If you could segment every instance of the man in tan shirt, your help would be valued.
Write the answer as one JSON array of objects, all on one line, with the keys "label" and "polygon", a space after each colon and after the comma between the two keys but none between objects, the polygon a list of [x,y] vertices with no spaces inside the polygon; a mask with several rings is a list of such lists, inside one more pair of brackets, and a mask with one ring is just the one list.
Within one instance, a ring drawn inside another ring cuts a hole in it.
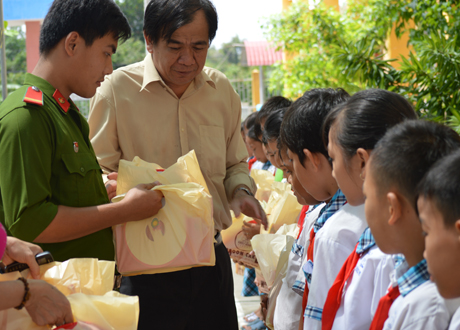
[{"label": "man in tan shirt", "polygon": [[[217,14],[210,0],[152,0],[147,7],[144,20],[144,33],[149,54],[143,61],[116,70],[111,76],[107,77],[91,102],[91,111],[89,119],[91,141],[101,166],[108,173],[117,171],[120,159],[132,160],[135,155],[147,161],[156,163],[165,168],[175,163],[178,158],[194,149],[213,199],[216,239],[216,267],[201,267],[173,273],[123,277],[121,292],[139,296],[141,307],[139,329],[211,329],[237,329],[237,321],[233,293],[233,284],[230,261],[225,246],[221,243],[220,232],[231,225],[230,207],[238,214],[242,212],[266,222],[266,217],[259,203],[253,196],[256,187],[248,174],[247,151],[240,135],[241,115],[241,101],[226,77],[218,71],[210,68],[204,68],[208,48],[217,31]],[[114,187],[117,183],[112,180],[108,183]],[[117,178],[115,174],[110,174],[109,179]]]}]

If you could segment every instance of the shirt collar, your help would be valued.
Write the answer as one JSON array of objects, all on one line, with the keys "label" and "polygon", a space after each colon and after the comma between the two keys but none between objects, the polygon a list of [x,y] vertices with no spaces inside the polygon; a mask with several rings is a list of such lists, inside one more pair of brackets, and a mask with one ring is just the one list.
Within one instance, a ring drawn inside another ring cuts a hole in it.
[{"label": "shirt collar", "polygon": [[268,170],[272,164],[271,163],[271,162],[267,160],[266,164],[265,162],[262,168],[262,170]]},{"label": "shirt collar", "polygon": [[416,265],[408,269],[402,276],[398,278],[397,283],[398,281],[399,290],[402,296],[405,296],[425,282],[429,280],[430,276],[428,272],[427,263],[425,258]]},{"label": "shirt collar", "polygon": [[369,227],[367,227],[361,236],[358,242],[358,247],[357,245],[356,253],[361,254],[368,252],[374,245],[375,247],[375,240],[371,232]]},{"label": "shirt collar", "polygon": [[332,198],[330,202],[321,210],[319,215],[314,225],[314,232],[317,233],[324,225],[329,218],[340,208],[347,202],[345,196],[339,188]]},{"label": "shirt collar", "polygon": [[[154,82],[160,82],[164,87],[166,84],[158,72],[154,65],[153,60],[151,54],[147,54],[144,60],[144,71],[143,82],[140,91],[144,90],[149,83]],[[215,89],[217,89],[214,81],[203,71],[194,79],[195,89],[201,88],[206,82]]]},{"label": "shirt collar", "polygon": [[75,104],[70,100],[65,99],[62,95],[59,90],[54,87],[47,81],[42,78],[26,72],[24,83],[24,85],[28,85],[37,87],[41,91],[50,98],[54,100],[59,107],[63,113],[67,113],[71,109],[79,111]]}]

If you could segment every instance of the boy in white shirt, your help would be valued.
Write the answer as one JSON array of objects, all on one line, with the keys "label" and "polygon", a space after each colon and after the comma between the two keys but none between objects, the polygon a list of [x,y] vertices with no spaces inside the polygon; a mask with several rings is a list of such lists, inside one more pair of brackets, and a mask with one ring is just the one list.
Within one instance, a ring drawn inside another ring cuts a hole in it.
[{"label": "boy in white shirt", "polygon": [[[288,148],[288,161],[293,164],[294,174],[307,192],[315,199],[321,201],[327,201],[327,205],[323,208],[308,235],[310,243],[306,250],[307,258],[302,270],[305,274],[306,284],[303,295],[303,309],[305,318],[300,320],[300,328],[312,330],[321,328],[322,309],[328,291],[347,256],[351,253],[360,235],[365,229],[364,211],[347,205],[345,197],[338,188],[337,183],[332,176],[332,167],[322,139],[322,133],[321,129],[326,116],[334,107],[348,99],[348,94],[342,89],[313,89],[308,91],[291,106],[284,117],[281,129],[281,140]],[[333,221],[333,225],[328,224]]]},{"label": "boy in white shirt", "polygon": [[[408,120],[391,128],[377,144],[367,164],[364,186],[366,218],[378,246],[384,253],[393,254],[403,253],[406,262],[399,265],[394,274],[389,294],[381,299],[372,323],[370,329],[396,329],[427,329],[434,330],[447,328],[451,316],[444,300],[438,293],[434,283],[430,281],[426,260],[422,257],[425,246],[421,225],[415,209],[416,201],[416,187],[433,164],[443,157],[460,148],[460,136],[448,127],[431,122],[419,120]],[[388,312],[387,311],[392,299],[395,299]],[[385,304],[389,295],[393,297]]]},{"label": "boy in white shirt", "polygon": [[[438,290],[442,297],[446,299],[460,298],[460,205],[459,201],[460,191],[460,150],[442,159],[433,166],[419,186],[417,206],[425,237],[425,256],[432,279],[436,283]],[[460,308],[458,308],[450,323],[449,330],[460,330]]]}]

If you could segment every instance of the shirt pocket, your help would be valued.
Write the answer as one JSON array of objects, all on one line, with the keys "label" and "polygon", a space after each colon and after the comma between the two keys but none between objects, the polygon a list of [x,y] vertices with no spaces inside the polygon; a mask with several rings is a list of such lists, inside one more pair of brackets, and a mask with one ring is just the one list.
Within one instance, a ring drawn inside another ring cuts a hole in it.
[{"label": "shirt pocket", "polygon": [[199,161],[201,169],[206,173],[220,176],[224,178],[226,174],[226,146],[224,130],[222,127],[200,125],[200,148]]},{"label": "shirt pocket", "polygon": [[92,153],[70,153],[61,155],[64,166],[64,180],[61,180],[60,191],[60,198],[63,204],[63,205],[74,206],[88,206],[83,201],[88,200],[88,194],[92,194],[94,190],[94,185],[98,184],[98,180],[94,180],[93,171],[97,171],[98,175],[100,175],[101,171],[100,167],[96,159]]}]

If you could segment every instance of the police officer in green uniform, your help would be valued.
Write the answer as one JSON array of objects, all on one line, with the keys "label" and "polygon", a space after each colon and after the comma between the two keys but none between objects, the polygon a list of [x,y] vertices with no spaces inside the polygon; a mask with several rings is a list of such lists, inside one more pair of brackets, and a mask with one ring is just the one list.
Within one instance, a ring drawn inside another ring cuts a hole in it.
[{"label": "police officer in green uniform", "polygon": [[150,190],[156,183],[140,185],[130,190],[123,201],[110,205],[99,165],[88,137],[89,129],[87,122],[69,97],[72,92],[86,98],[92,97],[105,76],[113,71],[111,57],[115,52],[119,41],[129,38],[131,32],[128,22],[113,0],[55,0],[44,20],[40,35],[40,59],[32,74],[27,74],[23,86],[10,95],[0,106],[0,219],[10,234],[23,240],[40,244],[44,250],[49,250],[58,261],[79,257],[90,257],[114,261],[114,251],[111,226],[128,221],[140,220],[156,214],[161,207],[162,196],[160,192]]}]

